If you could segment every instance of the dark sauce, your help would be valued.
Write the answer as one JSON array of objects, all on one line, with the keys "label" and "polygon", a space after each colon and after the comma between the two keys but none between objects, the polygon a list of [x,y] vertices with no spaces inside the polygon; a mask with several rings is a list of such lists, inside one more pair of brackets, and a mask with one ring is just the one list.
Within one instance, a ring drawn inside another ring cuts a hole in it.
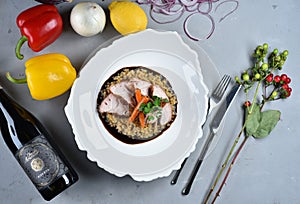
[{"label": "dark sauce", "polygon": [[[177,103],[171,106],[174,110],[172,115],[172,119],[166,124],[164,129],[157,134],[151,137],[146,138],[146,139],[138,137],[133,138],[119,132],[115,127],[111,127],[106,116],[106,115],[110,113],[102,113],[102,114],[98,111],[98,107],[104,99],[106,96],[103,91],[104,90],[108,89],[109,85],[116,81],[115,78],[125,71],[126,70],[145,70],[161,77],[161,79],[166,81],[168,87],[172,88],[171,85],[167,79],[163,76],[157,72],[145,67],[137,66],[135,66],[131,67],[126,67],[119,70],[115,73],[108,79],[106,80],[102,86],[97,98],[97,104],[96,109],[101,120],[104,126],[111,135],[117,139],[127,144],[138,144],[146,142],[154,139],[163,134],[163,132],[167,130],[175,120],[177,111]],[[172,95],[176,96],[174,92],[172,90]]]}]

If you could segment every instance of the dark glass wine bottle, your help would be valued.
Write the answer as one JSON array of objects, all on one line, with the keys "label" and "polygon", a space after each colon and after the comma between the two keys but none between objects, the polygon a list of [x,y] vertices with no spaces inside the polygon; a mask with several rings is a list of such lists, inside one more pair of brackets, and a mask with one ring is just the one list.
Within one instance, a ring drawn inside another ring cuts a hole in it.
[{"label": "dark glass wine bottle", "polygon": [[78,180],[78,176],[67,160],[66,160],[45,129],[42,125],[33,115],[18,104],[4,92],[4,91],[0,84],[0,131],[5,142],[19,163],[45,200],[49,201],[61,192],[73,184]]}]

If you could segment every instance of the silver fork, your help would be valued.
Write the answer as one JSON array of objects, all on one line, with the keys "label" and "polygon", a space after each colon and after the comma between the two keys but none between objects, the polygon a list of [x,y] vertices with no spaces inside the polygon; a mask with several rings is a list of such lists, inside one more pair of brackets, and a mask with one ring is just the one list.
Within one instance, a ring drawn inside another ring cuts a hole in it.
[{"label": "silver fork", "polygon": [[[222,98],[231,80],[231,77],[228,75],[224,75],[211,95],[211,96],[209,99],[209,107],[208,109],[206,118],[207,118],[213,109],[218,105]],[[188,158],[186,158],[181,165],[180,169],[177,170],[171,181],[171,184],[174,185],[176,184],[180,174]]]},{"label": "silver fork", "polygon": [[224,75],[219,83],[213,92],[210,98],[209,103],[208,116],[214,108],[218,105],[224,94],[225,93],[228,86],[231,80],[231,77],[228,75]]}]

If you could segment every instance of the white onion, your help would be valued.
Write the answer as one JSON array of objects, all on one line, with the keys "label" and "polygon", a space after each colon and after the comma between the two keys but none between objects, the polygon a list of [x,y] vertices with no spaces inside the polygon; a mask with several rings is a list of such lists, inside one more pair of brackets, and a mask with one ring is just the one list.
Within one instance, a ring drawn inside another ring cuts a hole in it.
[{"label": "white onion", "polygon": [[106,16],[104,11],[101,6],[96,3],[92,2],[83,2],[76,4],[73,8],[70,15],[70,21],[71,25],[75,32],[82,36],[88,37],[93,36],[103,31],[104,28],[106,23]]}]

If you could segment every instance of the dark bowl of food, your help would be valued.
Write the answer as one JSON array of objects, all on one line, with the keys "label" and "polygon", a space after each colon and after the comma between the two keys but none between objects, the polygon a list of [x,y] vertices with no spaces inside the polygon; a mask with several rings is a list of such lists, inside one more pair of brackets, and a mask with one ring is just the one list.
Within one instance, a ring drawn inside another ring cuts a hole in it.
[{"label": "dark bowl of food", "polygon": [[110,77],[102,86],[97,99],[97,111],[99,112],[99,116],[105,128],[117,139],[128,144],[138,144],[152,140],[160,135],[171,126],[176,117],[177,109],[177,99],[170,83],[165,77],[157,72],[145,67],[139,66],[135,66],[131,67],[126,67],[119,70]]}]

